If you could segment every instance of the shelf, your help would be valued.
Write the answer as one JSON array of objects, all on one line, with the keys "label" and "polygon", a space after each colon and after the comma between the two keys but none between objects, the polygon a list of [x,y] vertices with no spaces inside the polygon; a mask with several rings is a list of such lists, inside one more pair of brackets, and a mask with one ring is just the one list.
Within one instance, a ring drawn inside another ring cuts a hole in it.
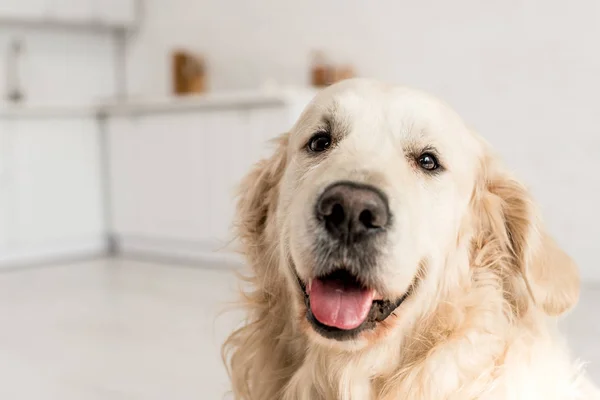
[{"label": "shelf", "polygon": [[0,26],[37,28],[44,29],[59,29],[85,31],[96,31],[107,32],[119,30],[126,31],[137,28],[142,4],[140,0],[87,0],[83,2],[79,0],[0,0]]},{"label": "shelf", "polygon": [[206,109],[216,109],[249,108],[282,106],[293,102],[307,104],[317,91],[307,88],[299,89],[284,89],[225,92],[219,92],[178,97],[149,98],[133,99],[122,102],[109,102],[99,106],[100,111],[105,114],[116,115],[185,112]]},{"label": "shelf", "polygon": [[189,112],[218,109],[234,109],[274,107],[289,105],[296,105],[303,107],[313,98],[317,90],[309,88],[300,88],[296,89],[284,89],[219,92],[178,97],[168,96],[164,97],[131,99],[124,101],[107,101],[88,106],[44,106],[10,105],[0,106],[0,118],[68,118],[95,117],[101,115],[136,115]]},{"label": "shelf", "polygon": [[0,106],[0,118],[7,119],[42,119],[65,118],[94,118],[97,116],[98,112],[97,108],[92,106],[87,107],[83,106],[79,107],[75,106],[38,106],[16,105],[10,105],[8,106]]},{"label": "shelf", "polygon": [[110,32],[118,30],[128,31],[135,28],[135,24],[130,24],[119,22],[105,21],[98,19],[92,19],[88,20],[80,19],[72,19],[51,17],[39,18],[28,18],[0,16],[0,26],[7,27],[22,27],[44,29],[59,29],[85,31],[100,32]]}]

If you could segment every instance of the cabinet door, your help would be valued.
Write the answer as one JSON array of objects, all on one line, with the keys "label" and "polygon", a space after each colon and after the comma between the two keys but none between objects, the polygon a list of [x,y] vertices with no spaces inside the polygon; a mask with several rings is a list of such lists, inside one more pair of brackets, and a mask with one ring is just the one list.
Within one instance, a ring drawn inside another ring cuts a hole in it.
[{"label": "cabinet door", "polygon": [[9,233],[11,241],[20,247],[41,246],[98,238],[103,234],[103,226],[97,126],[93,117],[79,119],[36,119],[15,121],[11,132],[13,159],[11,168],[12,192],[15,209],[11,210],[13,225]]},{"label": "cabinet door", "polygon": [[191,113],[169,114],[147,115],[136,118],[123,117],[111,119],[109,124],[110,140],[113,228],[120,235],[171,240],[203,241],[210,237],[210,227],[207,222],[209,213],[206,192],[210,190],[207,184],[210,174],[218,174],[218,170],[206,171],[203,161],[209,151],[216,151],[202,145],[203,130],[202,125],[203,118]]},{"label": "cabinet door", "polygon": [[118,235],[189,243],[209,251],[219,251],[231,241],[230,229],[234,212],[234,199],[238,182],[256,160],[264,153],[269,153],[267,140],[283,129],[283,112],[279,109],[265,109],[251,110],[228,109],[149,115],[132,118],[124,117],[112,118],[109,124],[112,194],[113,228]]},{"label": "cabinet door", "polygon": [[10,121],[0,119],[0,254],[6,253],[8,245],[8,233],[10,222],[10,207],[12,203],[10,174]]}]

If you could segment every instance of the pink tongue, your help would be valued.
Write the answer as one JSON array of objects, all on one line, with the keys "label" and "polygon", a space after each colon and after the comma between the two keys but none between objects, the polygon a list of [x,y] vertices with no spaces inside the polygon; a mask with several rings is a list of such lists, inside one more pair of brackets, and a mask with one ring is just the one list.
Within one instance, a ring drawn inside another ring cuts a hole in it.
[{"label": "pink tongue", "polygon": [[316,278],[312,283],[309,294],[310,298],[310,304],[312,313],[317,320],[325,325],[345,330],[355,329],[363,323],[367,317],[374,297],[374,291],[353,286],[345,285],[341,280],[329,280],[323,281]]}]

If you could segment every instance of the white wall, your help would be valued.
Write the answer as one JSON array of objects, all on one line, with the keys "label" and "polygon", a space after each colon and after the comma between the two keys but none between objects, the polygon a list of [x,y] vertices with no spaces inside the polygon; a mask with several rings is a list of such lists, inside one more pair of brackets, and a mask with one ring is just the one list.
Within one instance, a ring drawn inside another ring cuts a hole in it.
[{"label": "white wall", "polygon": [[487,91],[508,92],[507,82],[521,83],[524,78],[532,85],[527,92],[575,73],[589,77],[600,61],[600,55],[592,52],[600,34],[600,4],[595,0],[577,0],[567,3],[557,0],[515,0],[482,2],[475,0],[422,0],[417,2],[402,0],[379,0],[376,4],[359,1],[333,0],[268,0],[219,2],[203,0],[145,0],[144,26],[132,49],[131,80],[133,91],[139,93],[167,92],[168,88],[168,53],[173,46],[184,45],[209,55],[213,88],[252,87],[264,80],[272,78],[284,83],[305,83],[307,76],[308,53],[315,48],[325,49],[338,61],[349,61],[356,64],[361,74],[392,81],[407,82],[450,95],[457,89],[475,94],[481,98]]},{"label": "white wall", "polygon": [[447,100],[478,130],[490,140],[522,178],[531,185],[542,206],[550,229],[580,263],[586,276],[600,279],[600,267],[596,266],[596,243],[600,238],[600,218],[597,208],[600,201],[599,157],[600,133],[596,119],[600,112],[600,45],[600,2],[596,0],[507,0],[503,1],[457,0],[380,0],[376,2],[337,0],[241,0],[225,2],[193,0],[146,0],[145,24],[131,45],[129,72],[130,90],[139,95],[162,94],[169,92],[169,52],[175,46],[184,46],[205,54],[209,61],[211,85],[214,89],[254,87],[271,78],[285,84],[303,84],[307,83],[309,54],[315,48],[325,49],[337,62],[353,62],[361,75],[410,84],[435,92]]}]

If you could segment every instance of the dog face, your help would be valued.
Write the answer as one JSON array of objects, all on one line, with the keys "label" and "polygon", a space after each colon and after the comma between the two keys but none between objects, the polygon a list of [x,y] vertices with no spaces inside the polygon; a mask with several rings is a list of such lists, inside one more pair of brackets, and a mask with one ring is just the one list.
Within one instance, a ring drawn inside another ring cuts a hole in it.
[{"label": "dog face", "polygon": [[[480,244],[496,243],[495,257],[512,259],[509,271],[516,271],[518,284],[549,313],[560,313],[573,304],[577,294],[577,275],[567,257],[554,272],[569,281],[565,289],[548,277],[547,271],[555,267],[547,260],[549,254],[560,253],[539,227],[526,191],[497,167],[484,142],[469,130],[458,116],[442,102],[424,93],[401,87],[392,87],[368,80],[348,80],[330,87],[318,94],[286,137],[275,155],[259,166],[247,179],[238,211],[244,236],[259,279],[286,290],[264,289],[271,293],[286,293],[279,301],[290,302],[290,320],[317,342],[354,348],[365,346],[401,330],[434,304],[442,289],[461,285],[467,277]],[[281,281],[267,274],[282,275]],[[274,259],[277,265],[267,273]],[[526,282],[534,275],[542,278]]]},{"label": "dog face", "polygon": [[288,166],[281,181],[278,221],[295,273],[308,294],[309,318],[320,334],[336,339],[354,337],[358,331],[384,319],[409,296],[423,268],[438,264],[455,244],[460,226],[468,207],[475,182],[475,173],[481,154],[480,146],[456,115],[440,102],[425,94],[403,88],[392,88],[368,81],[350,81],[322,91],[309,106],[290,134],[288,148]]}]

